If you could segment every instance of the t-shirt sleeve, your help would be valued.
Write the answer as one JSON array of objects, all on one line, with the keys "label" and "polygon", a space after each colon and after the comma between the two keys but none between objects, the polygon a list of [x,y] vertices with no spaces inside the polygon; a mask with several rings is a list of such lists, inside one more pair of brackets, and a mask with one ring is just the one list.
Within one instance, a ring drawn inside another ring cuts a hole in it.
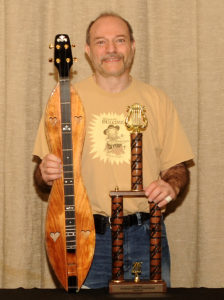
[{"label": "t-shirt sleeve", "polygon": [[32,154],[41,158],[42,160],[43,158],[43,157],[49,153],[49,149],[47,141],[45,132],[44,119],[44,113],[41,119],[37,133],[35,142]]},{"label": "t-shirt sleeve", "polygon": [[161,171],[165,170],[179,163],[190,160],[194,157],[191,146],[185,133],[181,123],[180,122],[176,109],[173,104],[173,102],[166,98],[166,103],[164,113],[164,122],[161,122],[163,127],[163,133],[161,141],[161,147],[162,151],[161,151],[160,155]]}]

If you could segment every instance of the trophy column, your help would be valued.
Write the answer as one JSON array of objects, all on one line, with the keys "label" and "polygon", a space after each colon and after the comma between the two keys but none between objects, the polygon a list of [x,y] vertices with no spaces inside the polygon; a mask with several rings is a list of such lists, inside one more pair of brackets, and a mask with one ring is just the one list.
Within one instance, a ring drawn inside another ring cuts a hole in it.
[{"label": "trophy column", "polygon": [[112,220],[111,224],[112,236],[112,280],[117,283],[122,281],[124,280],[123,263],[123,197],[121,196],[113,196],[112,199]]},{"label": "trophy column", "polygon": [[160,209],[155,203],[151,203],[150,206],[150,282],[152,283],[164,285],[166,283],[161,280],[161,218],[162,218]]},{"label": "trophy column", "polygon": [[141,262],[133,262],[133,268],[132,272],[135,276],[133,281],[124,280],[123,261],[123,241],[124,237],[123,232],[123,197],[132,198],[140,197],[145,198],[145,193],[143,189],[143,176],[142,171],[143,167],[142,158],[142,135],[141,131],[145,130],[147,126],[147,119],[145,115],[145,109],[137,103],[128,108],[128,114],[125,122],[127,129],[132,131],[131,134],[131,191],[119,191],[118,187],[113,191],[109,192],[112,199],[112,215],[111,219],[112,235],[112,279],[109,285],[109,292],[113,294],[126,293],[145,293],[166,292],[166,283],[161,280],[161,209],[154,203],[150,203],[150,243],[149,247],[150,263],[150,280],[140,280],[141,268]]},{"label": "trophy column", "polygon": [[142,133],[138,132],[140,133],[131,133],[131,190],[134,191],[142,191],[143,189],[142,167]]}]

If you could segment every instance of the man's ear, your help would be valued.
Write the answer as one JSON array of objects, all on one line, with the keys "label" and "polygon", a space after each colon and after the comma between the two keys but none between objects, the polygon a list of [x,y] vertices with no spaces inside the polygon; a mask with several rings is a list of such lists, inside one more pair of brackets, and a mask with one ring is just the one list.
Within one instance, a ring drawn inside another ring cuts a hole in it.
[{"label": "man's ear", "polygon": [[133,39],[132,44],[131,46],[133,51],[135,52],[135,48],[136,50],[135,45],[135,39],[134,41]]},{"label": "man's ear", "polygon": [[89,58],[90,54],[90,48],[88,44],[86,44],[85,47],[85,52],[88,56]]}]

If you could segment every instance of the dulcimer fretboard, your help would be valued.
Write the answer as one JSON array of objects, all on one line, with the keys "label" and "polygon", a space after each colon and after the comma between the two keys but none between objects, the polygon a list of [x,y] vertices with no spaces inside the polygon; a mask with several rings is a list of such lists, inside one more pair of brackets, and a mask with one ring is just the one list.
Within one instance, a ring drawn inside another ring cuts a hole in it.
[{"label": "dulcimer fretboard", "polygon": [[76,235],[75,212],[75,189],[74,185],[73,164],[72,136],[71,108],[70,85],[69,78],[60,78],[60,91],[61,113],[61,120],[62,142],[63,162],[64,184],[64,193],[65,215],[66,243],[66,248],[68,252],[75,252],[76,248]]}]

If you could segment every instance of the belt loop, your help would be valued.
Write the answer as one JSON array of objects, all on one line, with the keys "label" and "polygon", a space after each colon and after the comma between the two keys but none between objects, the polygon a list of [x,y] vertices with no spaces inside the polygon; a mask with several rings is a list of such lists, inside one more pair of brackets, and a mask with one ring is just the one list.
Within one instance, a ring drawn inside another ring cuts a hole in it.
[{"label": "belt loop", "polygon": [[139,226],[142,225],[141,214],[142,213],[137,212],[136,215],[137,217],[137,221]]}]

